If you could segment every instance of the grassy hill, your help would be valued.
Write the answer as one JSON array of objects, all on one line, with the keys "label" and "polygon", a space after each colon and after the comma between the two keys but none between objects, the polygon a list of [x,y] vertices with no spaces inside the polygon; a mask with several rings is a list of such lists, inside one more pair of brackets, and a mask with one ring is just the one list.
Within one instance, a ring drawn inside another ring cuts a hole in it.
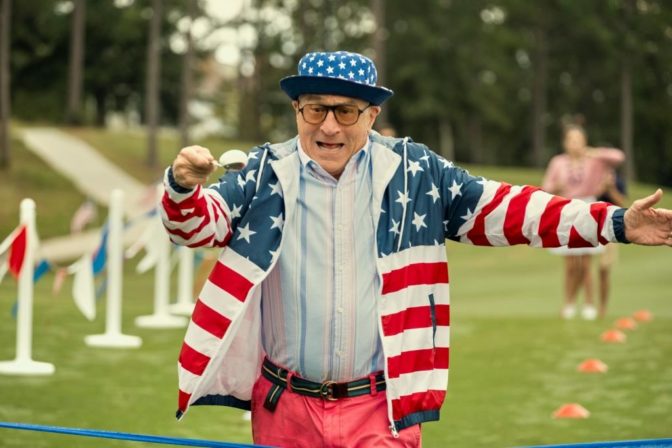
[{"label": "grassy hill", "polygon": [[[672,422],[672,296],[669,279],[672,254],[668,248],[620,246],[620,260],[614,269],[613,292],[607,318],[602,321],[563,321],[558,317],[562,294],[561,258],[542,250],[519,247],[490,249],[450,243],[448,247],[451,285],[451,367],[449,391],[440,422],[423,425],[423,445],[427,447],[489,447],[670,437]],[[240,411],[215,407],[194,407],[180,424],[173,421],[177,397],[175,364],[184,330],[152,330],[135,328],[134,317],[152,312],[153,273],[135,274],[136,258],[125,263],[123,318],[123,332],[143,337],[143,347],[135,350],[109,350],[89,348],[82,342],[85,335],[103,333],[105,298],[98,300],[98,319],[89,323],[77,312],[70,296],[71,278],[57,296],[51,293],[53,277],[49,275],[35,285],[34,359],[54,363],[57,371],[52,377],[37,378],[0,376],[0,420],[243,442],[250,442],[249,423],[242,420]],[[42,235],[48,226],[65,233],[72,212],[82,200],[67,181],[45,172],[45,165],[18,150],[11,180],[0,184],[2,199],[16,202],[42,177],[44,182],[29,192],[38,196],[38,215],[51,216],[52,224],[39,224]],[[146,181],[154,179],[141,168],[143,136],[82,129],[74,132],[91,142],[98,141],[104,154]],[[86,447],[151,446],[0,429],[0,447]],[[0,286],[0,360],[13,359],[16,324],[10,315],[17,285],[7,278]],[[655,319],[630,332],[626,344],[607,345],[598,338],[620,316],[629,315],[641,307],[653,311]],[[539,183],[540,170],[468,167],[472,173],[513,182]],[[592,413],[588,420],[553,420],[550,415],[562,403],[579,402]],[[576,366],[586,358],[599,358],[610,367],[607,374],[589,375],[576,373]],[[176,140],[162,139],[162,157],[169,163]],[[211,148],[249,147],[238,143],[213,142]],[[652,191],[650,186],[634,185],[633,196]],[[2,223],[17,218],[3,208]],[[670,207],[669,191],[665,203]]]}]

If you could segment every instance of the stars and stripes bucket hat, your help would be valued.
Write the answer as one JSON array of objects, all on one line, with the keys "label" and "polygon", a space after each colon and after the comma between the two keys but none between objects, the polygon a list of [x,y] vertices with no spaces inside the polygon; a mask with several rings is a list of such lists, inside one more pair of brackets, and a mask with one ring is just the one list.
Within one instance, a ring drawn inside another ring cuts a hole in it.
[{"label": "stars and stripes bucket hat", "polygon": [[377,81],[377,70],[372,60],[357,53],[342,51],[334,52],[311,52],[302,57],[298,64],[298,75],[289,76],[280,80],[280,87],[293,100],[304,94],[330,94],[361,99],[375,105],[380,105],[393,95],[393,91],[385,87],[376,85]]}]

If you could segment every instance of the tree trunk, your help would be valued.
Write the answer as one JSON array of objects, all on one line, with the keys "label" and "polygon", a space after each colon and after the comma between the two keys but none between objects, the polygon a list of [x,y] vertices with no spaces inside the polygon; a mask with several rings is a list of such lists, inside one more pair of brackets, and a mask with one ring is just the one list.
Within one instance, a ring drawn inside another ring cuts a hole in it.
[{"label": "tree trunk", "polygon": [[105,126],[105,119],[107,112],[107,92],[103,90],[96,90],[94,93],[96,108],[95,125],[101,128]]},{"label": "tree trunk", "polygon": [[0,168],[6,168],[10,166],[11,159],[10,136],[9,122],[11,113],[10,88],[9,51],[10,30],[11,20],[11,0],[0,0],[0,101]]},{"label": "tree trunk", "polygon": [[482,140],[482,126],[481,119],[477,116],[472,114],[468,120],[468,135],[470,158],[470,162],[479,164],[485,162]]},{"label": "tree trunk", "polygon": [[81,108],[84,51],[85,33],[85,19],[86,15],[85,10],[86,0],[75,0],[71,27],[70,55],[68,83],[68,97],[66,115],[66,122],[69,124],[81,124],[82,119]]},{"label": "tree trunk", "polygon": [[625,29],[624,31],[625,43],[622,54],[621,69],[621,114],[620,118],[621,136],[621,148],[624,152],[626,157],[625,164],[625,176],[629,183],[635,181],[637,176],[635,166],[633,142],[634,128],[632,88],[632,69],[630,61],[632,56],[629,46],[630,22],[634,5],[632,0],[626,0],[625,5]]},{"label": "tree trunk", "polygon": [[[372,43],[375,54],[375,59],[378,75],[378,85],[385,86],[386,80],[386,45],[387,33],[385,17],[385,7],[384,0],[371,0],[371,7],[376,25],[376,29],[372,37]],[[383,106],[377,120],[380,123],[379,128],[390,126],[387,108]]]},{"label": "tree trunk", "polygon": [[546,36],[546,30],[541,27],[537,27],[535,31],[535,39],[536,43],[534,63],[534,75],[532,97],[533,97],[532,124],[532,162],[534,166],[541,167],[546,163],[546,125],[545,118],[547,111],[547,92],[548,70],[548,54]]},{"label": "tree trunk", "polygon": [[450,161],[455,161],[454,139],[453,130],[450,122],[448,119],[442,118],[439,122],[439,132],[440,150],[440,154],[446,159]]},{"label": "tree trunk", "polygon": [[160,49],[161,45],[160,40],[160,29],[162,13],[162,0],[152,0],[152,16],[150,22],[149,38],[147,56],[147,67],[145,109],[145,115],[148,139],[146,165],[150,167],[158,167],[157,131],[159,120],[160,64]]},{"label": "tree trunk", "polygon": [[183,57],[183,62],[181,76],[182,91],[180,100],[179,119],[180,144],[182,148],[190,145],[189,130],[190,118],[188,108],[192,98],[193,86],[193,71],[192,67],[193,61],[193,37],[192,30],[196,12],[197,0],[188,0],[188,14],[190,21],[189,29],[185,33],[185,37],[187,45],[185,53]]}]

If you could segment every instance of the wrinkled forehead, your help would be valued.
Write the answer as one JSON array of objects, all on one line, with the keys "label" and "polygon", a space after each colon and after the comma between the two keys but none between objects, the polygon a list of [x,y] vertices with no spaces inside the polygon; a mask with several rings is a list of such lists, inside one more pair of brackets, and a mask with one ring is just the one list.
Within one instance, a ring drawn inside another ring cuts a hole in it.
[{"label": "wrinkled forehead", "polygon": [[305,94],[298,97],[299,104],[316,103],[324,105],[355,105],[362,108],[368,105],[369,103],[361,99],[336,95],[310,94]]}]

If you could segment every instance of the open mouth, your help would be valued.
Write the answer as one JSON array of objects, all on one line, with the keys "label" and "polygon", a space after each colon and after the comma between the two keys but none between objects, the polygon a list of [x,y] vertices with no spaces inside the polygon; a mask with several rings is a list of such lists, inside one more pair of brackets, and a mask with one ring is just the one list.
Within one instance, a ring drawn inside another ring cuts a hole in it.
[{"label": "open mouth", "polygon": [[317,146],[322,149],[331,150],[336,150],[341,148],[345,145],[341,143],[331,143],[319,141],[317,141]]}]

